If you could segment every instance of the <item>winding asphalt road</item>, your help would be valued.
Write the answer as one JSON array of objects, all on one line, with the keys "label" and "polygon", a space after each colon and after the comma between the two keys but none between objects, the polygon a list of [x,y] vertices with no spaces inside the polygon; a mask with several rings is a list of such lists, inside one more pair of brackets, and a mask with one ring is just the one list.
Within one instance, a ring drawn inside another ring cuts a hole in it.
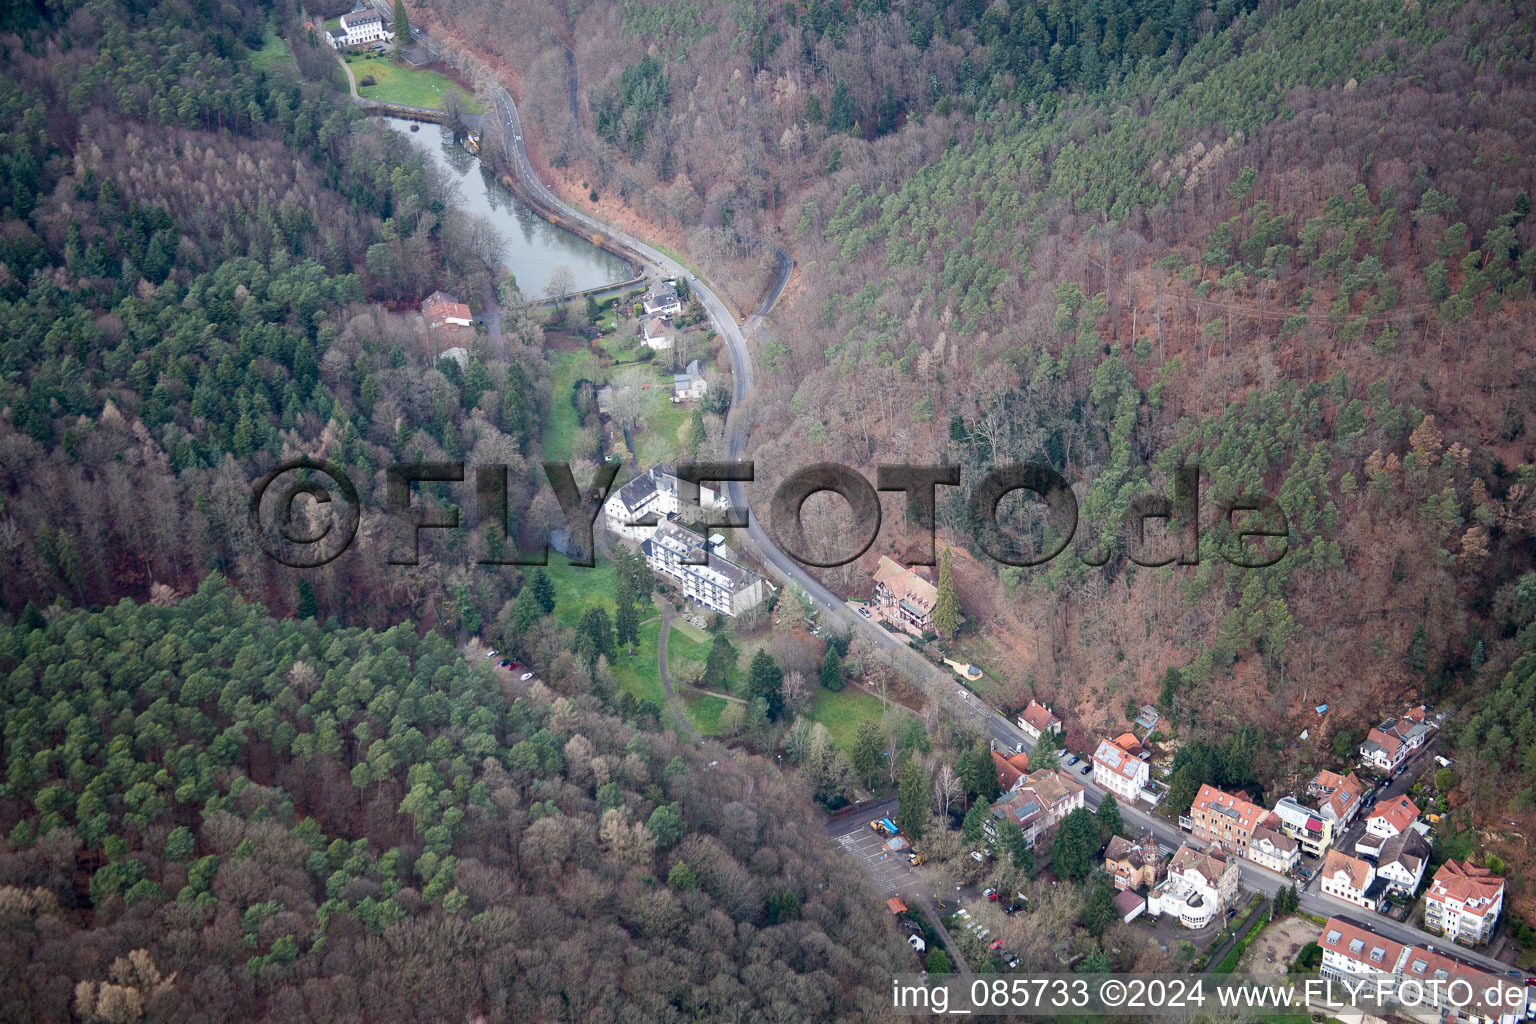
[{"label": "winding asphalt road", "polygon": [[[495,99],[496,113],[507,130],[508,159],[523,186],[537,199],[593,233],[607,235],[641,256],[658,276],[686,277],[727,345],[733,368],[733,403],[725,428],[731,460],[744,457],[750,430],[753,366],[746,335],[757,330],[787,283],[793,263],[781,249],[779,275],[755,313],[741,325],[714,291],[668,255],[565,204],[540,181],[528,160],[522,140],[523,131],[512,96],[502,87]],[[931,663],[876,624],[858,615],[780,549],[751,512],[746,492],[739,482],[727,483],[731,505],[750,511],[746,541],[737,543],[748,550],[783,583],[792,583],[810,596],[825,621],[848,630],[859,630],[899,669],[963,719],[972,716],[1004,749],[1030,749],[1034,745],[1012,722],[961,687],[957,677]],[[1301,892],[1301,909],[1316,914],[1345,918],[1398,941],[1446,947],[1446,940],[1316,892]],[[1163,820],[1122,803],[1124,821],[1152,830],[1163,843],[1177,848],[1187,835]],[[1240,864],[1243,887],[1272,895],[1292,880],[1243,859]],[[1502,971],[1506,966],[1471,950],[1455,949],[1454,954],[1486,969]],[[1095,808],[1106,794],[1073,768],[1073,777],[1086,788],[1085,803]]]},{"label": "winding asphalt road", "polygon": [[[745,458],[751,423],[754,376],[748,334],[756,332],[786,286],[794,263],[785,251],[777,249],[779,267],[776,279],[754,314],[741,324],[711,287],[674,258],[636,238],[580,212],[561,200],[541,181],[529,162],[516,104],[505,88],[499,88],[494,98],[496,116],[501,119],[507,146],[503,154],[524,189],[534,198],[593,235],[607,236],[637,254],[655,276],[687,279],[690,289],[698,296],[718,334],[726,341],[733,370],[733,403],[725,425],[729,460],[736,461]],[[986,733],[1010,750],[1027,738],[1011,721],[964,690],[951,672],[934,665],[877,624],[856,614],[777,545],[762,526],[761,518],[751,514],[747,492],[739,481],[726,484],[731,505],[748,511],[747,539],[736,541],[783,584],[792,584],[810,596],[823,620],[844,631],[860,630],[892,665],[965,720],[974,719]]]}]

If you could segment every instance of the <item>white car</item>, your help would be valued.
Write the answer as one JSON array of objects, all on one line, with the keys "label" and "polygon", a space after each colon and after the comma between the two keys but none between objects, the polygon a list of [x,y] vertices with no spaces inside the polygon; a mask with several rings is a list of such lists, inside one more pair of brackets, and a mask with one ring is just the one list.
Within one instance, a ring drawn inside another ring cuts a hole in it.
[{"label": "white car", "polygon": [[491,649],[485,656],[486,659],[490,659],[496,657],[500,652],[495,649]]},{"label": "white car", "polygon": [[526,672],[521,675],[520,680],[523,681],[527,681],[532,678],[534,674],[531,672]]},{"label": "white car", "polygon": [[970,694],[968,690],[962,688],[957,690],[957,694],[961,700],[969,700]]}]

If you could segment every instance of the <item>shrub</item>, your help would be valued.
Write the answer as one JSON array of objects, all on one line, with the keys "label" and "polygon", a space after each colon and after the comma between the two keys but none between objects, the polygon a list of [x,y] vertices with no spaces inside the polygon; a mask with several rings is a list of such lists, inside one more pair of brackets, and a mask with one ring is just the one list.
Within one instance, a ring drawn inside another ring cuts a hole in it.
[{"label": "shrub", "polygon": [[370,87],[376,85],[376,79],[371,75],[366,75],[359,79],[358,84],[360,88]]}]

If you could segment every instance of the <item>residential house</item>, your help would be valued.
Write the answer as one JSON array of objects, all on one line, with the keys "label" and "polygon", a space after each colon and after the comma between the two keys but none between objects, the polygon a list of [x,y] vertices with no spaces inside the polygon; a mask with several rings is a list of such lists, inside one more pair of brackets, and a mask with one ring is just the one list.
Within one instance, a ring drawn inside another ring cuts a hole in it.
[{"label": "residential house", "polygon": [[[996,822],[1007,821],[1024,831],[1027,843],[1031,847],[1069,813],[1084,806],[1084,789],[1065,773],[1058,770],[1045,770],[1019,777],[1010,789],[991,806],[991,817],[986,827],[989,838],[996,838]],[[994,763],[1016,768],[1015,759],[1022,761],[1022,755],[1003,760],[994,752]]]},{"label": "residential house", "polygon": [[1118,890],[1135,890],[1156,885],[1162,879],[1166,864],[1166,858],[1153,833],[1148,830],[1142,830],[1134,841],[1118,836],[1111,837],[1105,852],[1105,869]]},{"label": "residential house", "polygon": [[674,517],[684,521],[702,521],[705,512],[722,513],[729,509],[729,502],[723,490],[717,490],[705,483],[695,485],[680,479],[671,464],[660,463],[638,475],[610,494],[603,506],[606,527],[611,532],[626,539],[642,541],[650,538],[660,522]]},{"label": "residential house", "polygon": [[920,574],[917,568],[903,566],[886,556],[881,556],[875,573],[874,604],[875,615],[913,635],[919,636],[932,630],[932,615],[937,597],[936,587]]},{"label": "residential house", "polygon": [[1368,986],[1370,992],[1380,991],[1385,999],[1399,999],[1405,1007],[1415,1005],[1417,1018],[1429,1019],[1423,1011],[1433,1010],[1433,1019],[1449,1022],[1474,1022],[1478,1024],[1514,1024],[1532,1015],[1529,991],[1522,982],[1509,980],[1429,947],[1405,945],[1342,918],[1334,917],[1326,922],[1317,942],[1324,952],[1320,972],[1324,979]]},{"label": "residential house", "polygon": [[1016,720],[1018,726],[1031,740],[1038,741],[1042,734],[1049,733],[1059,736],[1062,731],[1062,722],[1049,707],[1043,705],[1032,699],[1027,707],[1019,713]]},{"label": "residential house", "polygon": [[657,281],[648,289],[643,298],[643,306],[646,317],[658,316],[667,318],[682,311],[682,305],[674,283],[670,281]]},{"label": "residential house", "polygon": [[1322,893],[1375,911],[1386,888],[1386,881],[1378,882],[1375,869],[1368,861],[1350,856],[1338,850],[1329,850],[1320,871]]},{"label": "residential house", "polygon": [[1359,752],[1363,763],[1387,773],[1394,773],[1405,763],[1409,756],[1426,743],[1430,727],[1426,719],[1425,709],[1421,706],[1396,719],[1390,719],[1370,730]]},{"label": "residential house", "polygon": [[1226,793],[1208,784],[1203,784],[1191,808],[1192,833],[1198,840],[1219,845],[1234,856],[1245,856],[1253,829],[1269,815],[1265,809],[1238,796]]},{"label": "residential house", "polygon": [[728,616],[738,616],[754,608],[766,598],[770,588],[765,579],[734,562],[723,547],[723,538],[716,534],[707,539],[682,525],[676,518],[670,518],[657,525],[649,539],[642,542],[641,548],[652,571],[678,582],[685,597],[712,611]]},{"label": "residential house", "polygon": [[1284,834],[1278,828],[1280,823],[1277,815],[1271,814],[1263,824],[1255,826],[1250,836],[1247,850],[1245,855],[1247,859],[1258,865],[1283,874],[1288,873],[1298,865],[1300,856],[1300,845],[1297,840]]},{"label": "residential house", "polygon": [[1331,844],[1335,833],[1336,823],[1318,810],[1308,808],[1291,796],[1286,796],[1277,801],[1273,811],[1280,824],[1279,830],[1285,835],[1297,840],[1303,852],[1310,856],[1321,857]]},{"label": "residential house", "polygon": [[700,360],[696,359],[688,363],[684,373],[674,374],[673,381],[674,391],[672,401],[679,402],[703,399],[706,395],[708,386]]},{"label": "residential house", "polygon": [[430,334],[433,338],[446,343],[460,338],[472,332],[473,319],[469,307],[448,293],[436,291],[422,301],[420,308]]},{"label": "residential house", "polygon": [[1355,846],[1355,852],[1373,857],[1379,857],[1383,845],[1387,840],[1409,830],[1419,816],[1419,808],[1404,794],[1376,804],[1366,821],[1364,834]]},{"label": "residential house", "polygon": [[349,47],[384,41],[392,38],[392,34],[385,28],[381,15],[371,8],[352,11],[340,17],[338,29],[330,31],[326,37],[332,47],[339,50]]},{"label": "residential house", "polygon": [[1308,786],[1308,795],[1318,800],[1318,812],[1332,823],[1334,833],[1340,833],[1352,822],[1362,805],[1365,787],[1356,774],[1351,771],[1347,776],[1323,769]]},{"label": "residential house", "polygon": [[1239,876],[1238,860],[1215,849],[1202,852],[1186,844],[1181,846],[1170,861],[1167,877],[1151,891],[1147,900],[1148,912],[1156,917],[1166,913],[1175,915],[1183,926],[1195,930],[1211,925],[1236,898]]},{"label": "residential house", "polygon": [[1388,890],[1410,896],[1418,890],[1431,855],[1431,844],[1414,829],[1407,829],[1384,842],[1379,853],[1376,866],[1378,877],[1386,880]]},{"label": "residential house", "polygon": [[1448,860],[1437,872],[1425,897],[1424,927],[1428,931],[1442,935],[1464,945],[1476,945],[1486,942],[1491,936],[1502,909],[1504,894],[1504,880],[1485,868],[1473,866],[1470,862]]},{"label": "residential house", "polygon": [[646,320],[643,329],[643,338],[644,344],[654,350],[659,351],[670,349],[673,345],[673,335],[668,322],[660,317],[651,317]]},{"label": "residential house", "polygon": [[1140,792],[1149,783],[1149,766],[1141,756],[1145,752],[1132,733],[1127,732],[1113,739],[1101,740],[1092,758],[1094,784],[1109,791],[1123,802],[1134,803]]},{"label": "residential house", "polygon": [[1019,784],[1027,772],[1027,764],[1014,764],[1014,758],[1023,759],[1023,755],[1013,755],[1013,757],[1005,757],[994,749],[991,754],[996,772],[1000,791],[1005,794],[1012,792]]}]

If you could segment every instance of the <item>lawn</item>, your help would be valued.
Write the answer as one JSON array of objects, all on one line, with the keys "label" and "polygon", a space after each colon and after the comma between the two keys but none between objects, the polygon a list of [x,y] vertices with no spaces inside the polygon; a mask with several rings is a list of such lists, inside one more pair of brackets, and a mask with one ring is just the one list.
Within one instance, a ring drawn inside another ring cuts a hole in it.
[{"label": "lawn", "polygon": [[641,466],[649,466],[657,462],[675,459],[682,448],[681,431],[691,416],[692,406],[670,402],[671,373],[667,372],[664,377],[669,386],[662,390],[653,392],[650,403],[641,421],[643,428],[636,436],[637,458]]},{"label": "lawn", "polygon": [[721,713],[728,703],[724,698],[703,694],[690,690],[683,690],[682,694],[687,716],[697,732],[703,735],[717,735],[719,731],[719,721]]},{"label": "lawn", "polygon": [[270,73],[278,67],[292,67],[292,58],[285,41],[276,35],[269,24],[262,48],[251,52],[249,62],[253,70]]},{"label": "lawn", "polygon": [[837,746],[847,752],[852,750],[857,731],[863,721],[872,721],[878,724],[883,712],[882,704],[879,699],[853,687],[835,693],[817,685],[812,705],[806,717],[811,721],[820,723],[827,728]]},{"label": "lawn", "polygon": [[551,370],[550,409],[542,440],[544,459],[550,461],[571,461],[573,441],[582,428],[576,410],[571,400],[572,388],[577,380],[585,378],[601,383],[604,375],[595,358],[586,348],[568,352],[550,351],[548,355]]},{"label": "lawn", "polygon": [[[568,559],[551,549],[547,571],[556,591],[555,617],[563,625],[576,627],[584,613],[590,608],[601,607],[613,616],[616,588],[616,566],[611,559],[599,555],[594,566],[590,568],[569,565]],[[653,637],[658,633],[653,625]]]},{"label": "lawn", "polygon": [[[483,113],[483,108],[444,74],[427,68],[415,68],[405,64],[396,64],[388,55],[351,55],[346,59],[359,83],[358,94],[364,98],[400,105],[438,109],[443,105],[445,96],[451,91],[458,94],[462,111],[469,113]],[[371,86],[362,86],[364,76],[372,76],[377,82]]]},{"label": "lawn", "polygon": [[[616,569],[614,561],[599,555],[593,568],[573,566],[557,552],[551,550],[547,572],[556,591],[555,619],[562,625],[575,628],[584,614],[591,608],[601,608],[613,617],[616,586]],[[624,689],[640,698],[651,700],[665,707],[665,692],[660,677],[657,649],[660,627],[659,617],[640,627],[634,655],[626,654],[621,648],[612,663],[614,677]]]},{"label": "lawn", "polygon": [[[693,673],[684,670],[690,663],[700,667],[706,662],[713,639],[696,628],[680,620],[674,620],[668,640],[668,670],[675,682],[693,678]],[[708,685],[713,689],[729,689],[740,675],[740,668],[725,681],[723,688],[720,681],[710,681]]]}]

